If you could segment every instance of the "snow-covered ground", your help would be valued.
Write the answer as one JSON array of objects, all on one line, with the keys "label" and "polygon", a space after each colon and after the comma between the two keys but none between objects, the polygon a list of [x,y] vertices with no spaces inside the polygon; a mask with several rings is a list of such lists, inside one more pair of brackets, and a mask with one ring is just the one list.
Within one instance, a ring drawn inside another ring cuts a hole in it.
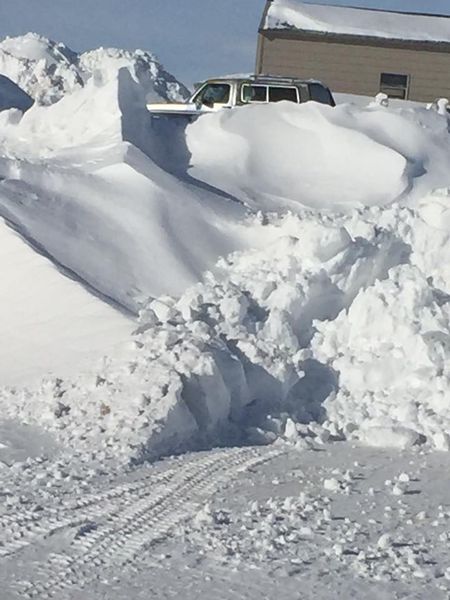
[{"label": "snow-covered ground", "polygon": [[[191,118],[152,118],[145,108],[147,95],[169,100],[184,90],[148,53],[101,49],[80,56],[61,45],[30,35],[0,43],[4,72],[38,100],[23,116],[17,109],[0,112],[0,261],[3,285],[0,294],[0,488],[5,501],[0,509],[0,580],[5,598],[90,598],[145,598],[151,585],[156,597],[210,598],[217,589],[221,598],[298,597],[299,585],[307,598],[447,598],[450,588],[447,525],[450,509],[443,483],[448,466],[450,443],[450,137],[445,101],[431,107],[345,102],[334,108],[313,103],[252,106]],[[179,459],[156,460],[188,452]]]},{"label": "snow-covered ground", "polygon": [[394,598],[446,600],[450,592],[449,547],[450,492],[446,473],[449,467],[449,453],[425,453],[417,448],[402,452],[337,444],[324,446],[312,443],[309,450],[300,451],[284,446],[213,450],[116,473],[109,462],[94,466],[65,460],[28,459],[0,472],[5,498],[0,517],[0,577],[3,600],[54,598],[63,600],[140,599],[151,597],[162,599],[181,597],[191,600],[212,598],[256,600],[278,597],[283,600],[306,599],[361,598],[388,600]]}]

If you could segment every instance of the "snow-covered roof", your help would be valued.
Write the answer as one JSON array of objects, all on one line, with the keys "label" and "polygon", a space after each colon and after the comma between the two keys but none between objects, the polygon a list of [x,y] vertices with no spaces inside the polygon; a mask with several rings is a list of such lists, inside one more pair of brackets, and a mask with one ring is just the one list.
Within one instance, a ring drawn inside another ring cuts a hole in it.
[{"label": "snow-covered roof", "polygon": [[444,42],[450,43],[450,18],[437,15],[427,15],[384,11],[359,8],[326,5],[308,4],[299,0],[273,0],[268,9],[262,29],[294,29],[312,32],[342,34],[414,41],[424,41],[437,43]]}]

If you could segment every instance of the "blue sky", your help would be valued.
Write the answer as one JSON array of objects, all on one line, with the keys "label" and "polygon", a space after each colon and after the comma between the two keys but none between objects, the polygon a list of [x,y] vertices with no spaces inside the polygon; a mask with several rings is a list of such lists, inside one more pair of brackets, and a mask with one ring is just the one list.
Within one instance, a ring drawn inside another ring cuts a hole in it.
[{"label": "blue sky", "polygon": [[[254,67],[256,35],[265,0],[0,0],[0,37],[34,31],[58,41],[62,41],[75,50],[84,50],[102,46],[149,49],[157,54],[168,70],[188,83],[216,74],[251,71]],[[450,0],[322,0],[318,3],[360,6],[398,10],[412,10],[450,14]]]}]

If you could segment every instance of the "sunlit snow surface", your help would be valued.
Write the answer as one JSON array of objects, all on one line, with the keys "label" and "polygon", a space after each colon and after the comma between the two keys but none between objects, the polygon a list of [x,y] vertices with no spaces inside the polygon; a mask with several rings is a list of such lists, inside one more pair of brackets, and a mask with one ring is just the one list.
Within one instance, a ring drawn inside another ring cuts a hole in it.
[{"label": "sunlit snow surface", "polygon": [[162,67],[154,55],[141,50],[131,51],[108,48],[102,48],[89,52],[78,54],[63,44],[52,41],[33,33],[29,33],[21,37],[9,38],[0,41],[0,72],[14,81],[40,104],[48,105],[58,101],[65,95],[83,87],[91,79],[101,80],[115,74],[120,67],[127,67],[139,82],[151,101],[164,99],[180,101],[189,96],[188,90]]},{"label": "sunlit snow surface", "polygon": [[[143,598],[234,599],[361,598],[447,598],[450,591],[447,472],[450,446],[450,146],[445,101],[427,110],[422,107],[342,104],[335,109],[311,103],[248,107],[190,119],[154,119],[145,109],[147,93],[166,98],[182,89],[144,54],[101,49],[77,58],[68,48],[32,35],[2,43],[0,54],[9,76],[38,97],[38,103],[23,116],[18,110],[0,112],[0,496],[0,596],[6,600],[53,598],[60,600]],[[151,460],[185,452],[179,459]]]},{"label": "sunlit snow surface", "polygon": [[[51,106],[36,105],[19,120],[17,111],[1,112],[0,207],[5,288],[1,297],[0,328],[4,342],[0,373],[3,383],[16,384],[17,389],[0,392],[3,415],[53,430],[61,442],[128,461],[216,443],[269,442],[284,436],[296,441],[301,423],[318,422],[323,436],[404,447],[424,443],[443,449],[449,447],[448,410],[449,305],[448,300],[448,189],[450,185],[450,148],[447,116],[426,108],[341,105],[334,109],[313,103],[252,106],[203,116],[197,120],[153,118],[145,108],[148,81],[121,54],[98,51],[84,56],[94,75]],[[43,40],[29,36],[18,41],[15,52],[34,52]],[[57,52],[49,42],[47,52]]]}]

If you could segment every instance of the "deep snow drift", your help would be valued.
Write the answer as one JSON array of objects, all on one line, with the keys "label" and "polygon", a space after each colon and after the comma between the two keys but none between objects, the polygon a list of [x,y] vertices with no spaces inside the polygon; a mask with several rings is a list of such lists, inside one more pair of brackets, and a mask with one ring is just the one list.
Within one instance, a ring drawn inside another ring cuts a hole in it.
[{"label": "deep snow drift", "polygon": [[[110,357],[89,369],[82,368],[68,342],[52,339],[52,331],[60,326],[48,301],[50,326],[32,335],[39,348],[52,347],[45,366],[53,374],[25,388],[32,372],[30,354],[22,353],[14,388],[0,390],[0,407],[4,417],[35,424],[54,432],[62,443],[98,456],[140,460],[190,448],[236,442],[268,443],[281,437],[301,447],[310,439],[359,439],[368,443],[404,446],[426,443],[439,449],[449,446],[448,397],[450,337],[449,238],[450,147],[448,118],[434,109],[343,105],[333,109],[313,103],[246,107],[200,117],[197,121],[153,119],[144,107],[148,87],[143,74],[126,66],[117,70],[117,55],[107,77],[98,72],[97,61],[106,64],[102,52],[84,56],[83,60],[95,74],[52,106],[34,106],[19,120],[16,112],[2,112],[0,140],[0,215],[16,229],[30,253],[38,252],[48,274],[54,277],[71,325],[78,315],[98,342],[99,331],[91,328],[87,312],[68,299],[95,293],[95,311],[105,315],[105,353]],[[7,346],[28,338],[29,318],[10,317],[12,299],[19,291],[1,298],[0,323]],[[112,350],[132,326],[138,330],[118,353]],[[12,370],[16,354],[2,360],[3,383]],[[5,256],[21,238],[5,236]],[[17,281],[26,281],[30,272],[17,266]]]},{"label": "deep snow drift", "polygon": [[433,110],[405,108],[386,110],[376,104],[358,109],[355,105],[344,104],[334,108],[314,103],[299,105],[285,103],[282,107],[276,104],[244,107],[237,111],[227,111],[206,115],[188,128],[187,136],[193,175],[229,191],[253,207],[279,211],[281,207],[297,210],[299,205],[324,209],[350,209],[360,206],[387,205],[395,201],[409,203],[431,190],[448,185],[449,149],[448,122]]}]

